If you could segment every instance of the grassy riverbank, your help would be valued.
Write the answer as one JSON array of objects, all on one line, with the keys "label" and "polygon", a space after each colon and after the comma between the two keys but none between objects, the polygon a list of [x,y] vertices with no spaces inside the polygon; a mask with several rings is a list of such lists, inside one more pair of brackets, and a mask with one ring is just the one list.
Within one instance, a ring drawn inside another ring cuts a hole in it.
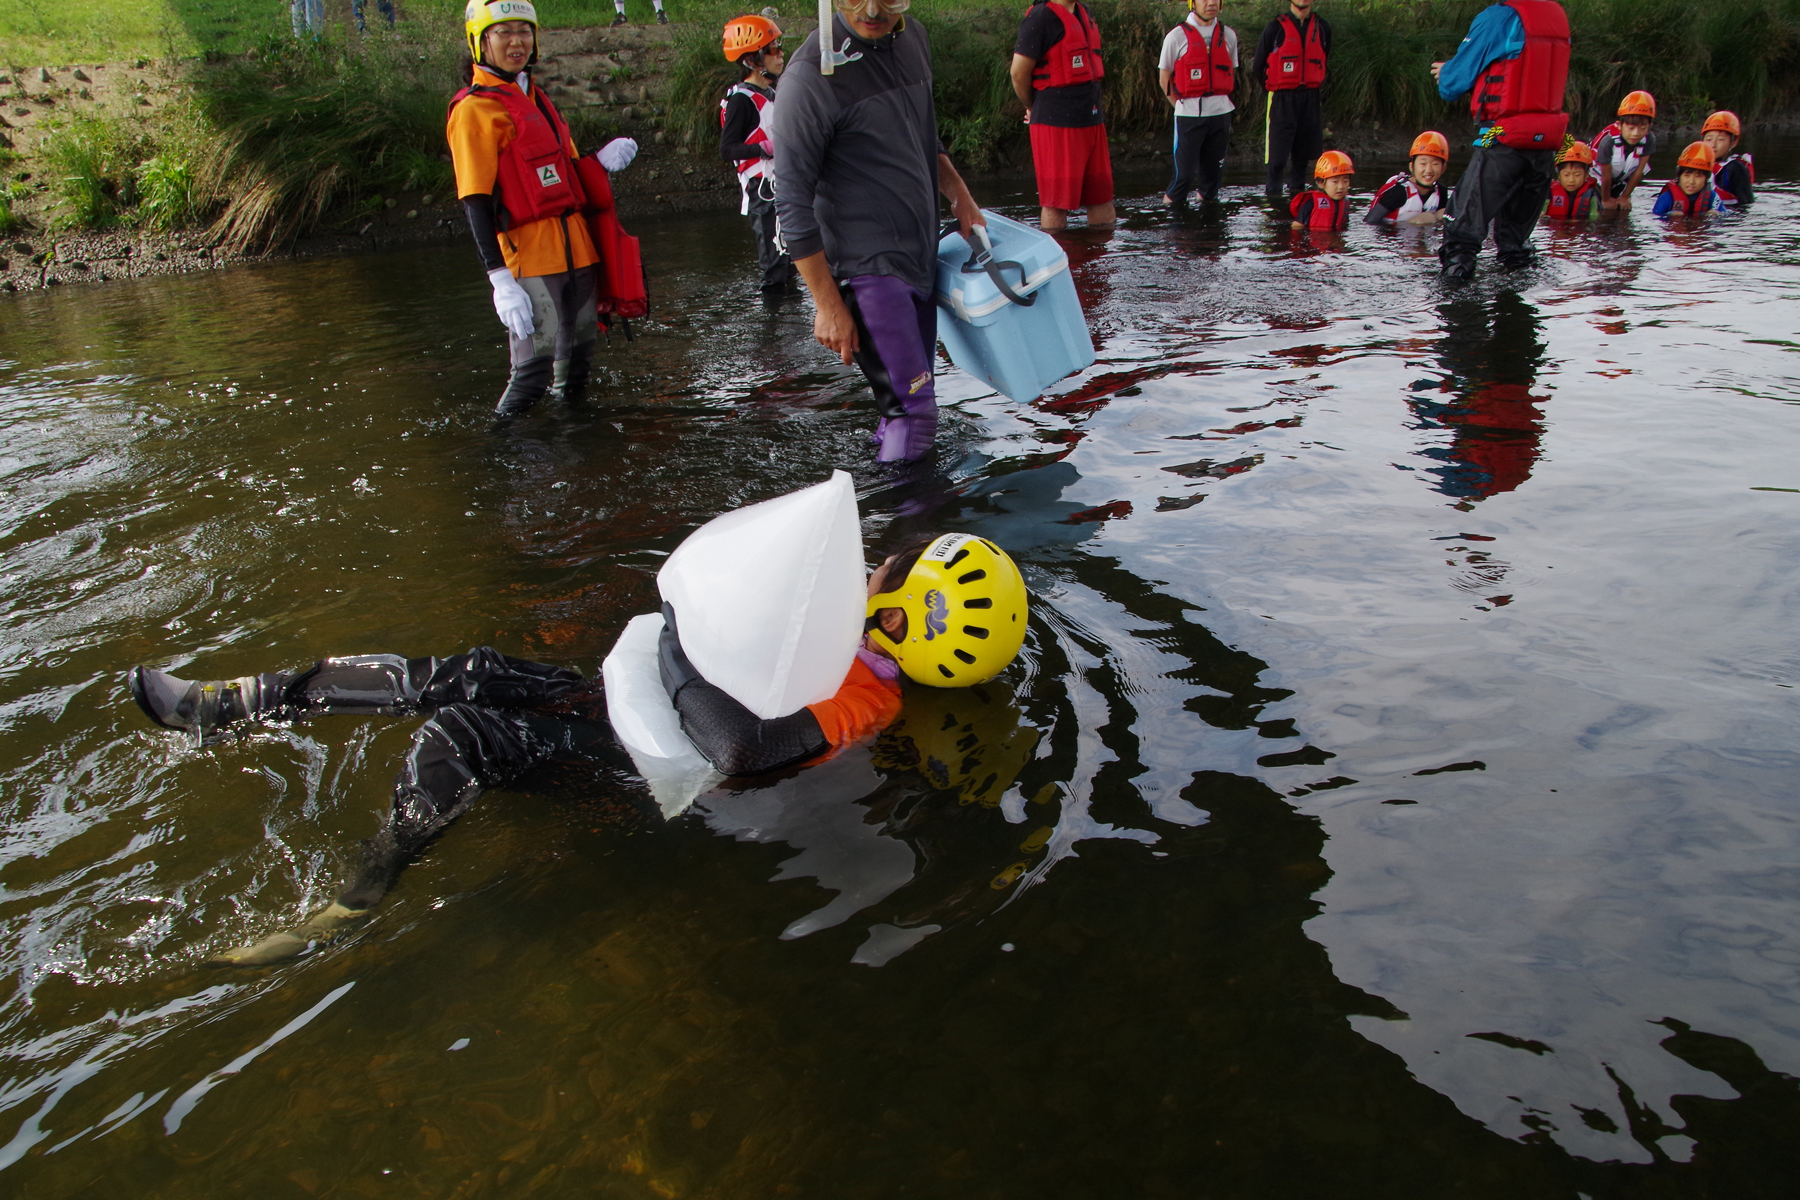
[{"label": "grassy riverbank", "polygon": [[[323,226],[348,227],[448,187],[441,121],[460,53],[460,0],[405,0],[398,29],[383,29],[374,0],[367,0],[368,35],[355,32],[348,0],[329,0],[324,39],[293,39],[285,5],[273,0],[69,0],[54,9],[0,8],[0,37],[9,59],[0,89],[0,232],[194,227],[233,252],[275,247]],[[627,186],[651,191],[723,189],[724,169],[710,155],[718,96],[736,75],[719,53],[717,30],[746,6],[724,0],[673,0],[680,21],[670,30],[648,25],[649,0],[629,0],[635,28],[607,35],[612,8],[602,0],[546,0],[544,17],[581,33],[548,33],[542,75],[587,146],[623,130],[658,148]],[[1800,108],[1800,0],[1723,0],[1705,8],[1680,0],[1567,0],[1576,43],[1568,93],[1578,132],[1597,128],[1625,89],[1645,87],[1659,95],[1666,126],[1727,106],[1750,118]],[[1427,64],[1452,52],[1482,0],[1323,0],[1336,32],[1326,116],[1338,137],[1467,126],[1461,108],[1437,99]],[[1026,138],[1006,72],[1020,11],[1016,0],[915,0],[911,12],[933,32],[939,118],[945,142],[965,168],[981,171],[1026,163]],[[1170,121],[1154,72],[1160,41],[1184,10],[1177,0],[1092,0],[1108,45],[1106,93],[1110,131],[1126,140],[1162,138]],[[1280,3],[1264,0],[1227,11],[1247,49]],[[1261,96],[1246,85],[1240,92],[1240,143],[1260,133]],[[38,69],[104,59],[108,67]],[[789,13],[790,34],[807,27]]]}]

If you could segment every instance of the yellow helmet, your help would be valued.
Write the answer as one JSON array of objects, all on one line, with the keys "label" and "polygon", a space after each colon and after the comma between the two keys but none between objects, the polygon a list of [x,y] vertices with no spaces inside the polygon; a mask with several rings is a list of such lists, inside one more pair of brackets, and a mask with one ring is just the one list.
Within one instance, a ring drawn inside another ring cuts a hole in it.
[{"label": "yellow helmet", "polygon": [[932,541],[897,587],[869,598],[867,613],[872,618],[883,608],[901,608],[908,624],[903,639],[896,643],[877,625],[873,632],[910,678],[926,686],[963,687],[990,680],[1014,660],[1024,640],[1028,610],[1027,591],[1014,562],[994,543],[969,534],[945,534]]},{"label": "yellow helmet", "polygon": [[483,63],[482,38],[489,27],[506,21],[521,20],[529,22],[534,28],[534,43],[531,61],[538,59],[535,32],[540,27],[535,8],[528,0],[470,0],[465,9],[465,33],[471,59],[477,63]]}]

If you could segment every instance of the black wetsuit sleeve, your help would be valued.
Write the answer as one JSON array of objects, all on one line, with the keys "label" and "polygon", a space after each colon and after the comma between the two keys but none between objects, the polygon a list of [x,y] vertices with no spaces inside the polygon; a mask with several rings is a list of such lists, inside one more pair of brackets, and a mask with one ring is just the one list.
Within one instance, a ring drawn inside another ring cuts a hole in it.
[{"label": "black wetsuit sleeve", "polygon": [[734,164],[744,160],[764,157],[762,147],[748,144],[746,138],[757,129],[759,117],[754,101],[743,93],[734,93],[728,97],[724,122],[721,130],[720,145],[721,159]]},{"label": "black wetsuit sleeve", "polygon": [[1385,189],[1375,197],[1364,217],[1363,222],[1370,225],[1379,225],[1386,221],[1390,215],[1403,206],[1406,200],[1405,189],[1398,183]]},{"label": "black wetsuit sleeve", "polygon": [[1721,185],[1741,204],[1751,203],[1754,199],[1754,186],[1751,180],[1749,168],[1739,159],[1729,164],[1722,174]]},{"label": "black wetsuit sleeve", "polygon": [[493,198],[490,194],[473,194],[463,198],[465,213],[484,271],[492,271],[506,266],[498,241]]},{"label": "black wetsuit sleeve", "polygon": [[753,775],[800,763],[825,753],[831,747],[815,717],[806,707],[785,717],[762,720],[726,692],[702,678],[682,650],[672,607],[663,605],[665,625],[659,639],[659,669],[663,683],[679,715],[683,731],[713,766],[727,775]]},{"label": "black wetsuit sleeve", "polygon": [[1280,41],[1282,34],[1280,19],[1278,18],[1266,25],[1258,42],[1254,56],[1251,62],[1251,72],[1259,88],[1266,88],[1267,60]]}]

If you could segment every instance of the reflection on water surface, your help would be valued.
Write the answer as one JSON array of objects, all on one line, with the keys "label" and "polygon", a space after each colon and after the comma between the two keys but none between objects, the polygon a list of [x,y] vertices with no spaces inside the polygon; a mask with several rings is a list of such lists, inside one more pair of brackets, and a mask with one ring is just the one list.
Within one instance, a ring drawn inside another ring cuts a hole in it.
[{"label": "reflection on water surface", "polygon": [[[1546,238],[1540,269],[1446,293],[1429,276],[1428,241],[1358,228],[1329,245],[1270,227],[1248,199],[1177,225],[1140,205],[1115,235],[1069,238],[1101,361],[1045,399],[1017,406],[952,373],[940,389],[957,406],[936,471],[888,475],[868,464],[869,411],[855,379],[815,350],[805,309],[754,305],[747,236],[729,214],[645,225],[663,291],[642,339],[603,355],[601,398],[578,412],[548,408],[498,439],[484,420],[501,378],[496,329],[463,246],[9,298],[0,343],[5,568],[0,873],[9,992],[0,1004],[0,1160],[12,1195],[387,1194],[430,1196],[1765,1195],[1791,1179],[1797,1095],[1793,616],[1796,496],[1792,311],[1800,198],[1779,183],[1747,215],[1672,233],[1656,223]],[[333,890],[380,813],[411,723],[320,720],[198,750],[129,707],[120,672],[141,660],[218,678],[354,652],[440,653],[482,643],[592,671],[682,535],[718,511],[814,481],[839,464],[855,469],[873,543],[934,525],[977,530],[1015,552],[1040,600],[1023,661],[990,688],[911,697],[902,727],[824,767],[714,796],[666,826],[619,780],[561,768],[486,798],[413,868],[366,932],[280,971],[223,975],[198,967],[205,955],[287,924]]]}]

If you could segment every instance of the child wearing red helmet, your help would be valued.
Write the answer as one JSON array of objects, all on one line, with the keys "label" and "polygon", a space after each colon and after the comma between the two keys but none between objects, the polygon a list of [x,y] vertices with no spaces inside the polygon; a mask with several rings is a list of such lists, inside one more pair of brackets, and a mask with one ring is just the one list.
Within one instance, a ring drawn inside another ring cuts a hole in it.
[{"label": "child wearing red helmet", "polygon": [[1595,154],[1595,162],[1591,172],[1600,186],[1602,211],[1607,214],[1630,212],[1632,193],[1643,179],[1654,144],[1651,128],[1657,111],[1655,98],[1647,91],[1637,90],[1629,93],[1620,104],[1616,120],[1601,131],[1590,144]]},{"label": "child wearing red helmet", "polygon": [[1655,200],[1652,211],[1655,216],[1682,215],[1690,217],[1724,209],[1724,203],[1712,185],[1715,163],[1713,152],[1705,143],[1696,141],[1685,148],[1678,160],[1678,173],[1675,179],[1669,181]]},{"label": "child wearing red helmet", "polygon": [[729,21],[723,29],[723,54],[738,65],[744,77],[727,91],[720,104],[720,156],[736,170],[742,196],[740,212],[750,218],[757,243],[761,290],[766,299],[781,296],[795,277],[792,260],[779,246],[774,195],[773,148],[764,119],[766,107],[773,102],[778,79],[786,66],[780,30],[769,18],[748,14]]},{"label": "child wearing red helmet", "polygon": [[1730,111],[1722,110],[1709,114],[1702,127],[1702,140],[1713,152],[1716,163],[1712,184],[1727,208],[1749,204],[1754,200],[1754,163],[1750,154],[1736,151],[1742,135],[1742,128],[1738,117]]},{"label": "child wearing red helmet", "polygon": [[1449,150],[1447,138],[1437,131],[1427,131],[1417,136],[1411,145],[1407,170],[1390,178],[1377,192],[1363,220],[1368,225],[1432,225],[1443,219],[1448,206],[1445,188],[1438,184],[1447,166]]},{"label": "child wearing red helmet", "polygon": [[1349,155],[1335,150],[1323,152],[1316,161],[1314,169],[1314,187],[1295,196],[1290,203],[1293,228],[1342,232],[1348,227],[1348,195],[1354,167]]}]

